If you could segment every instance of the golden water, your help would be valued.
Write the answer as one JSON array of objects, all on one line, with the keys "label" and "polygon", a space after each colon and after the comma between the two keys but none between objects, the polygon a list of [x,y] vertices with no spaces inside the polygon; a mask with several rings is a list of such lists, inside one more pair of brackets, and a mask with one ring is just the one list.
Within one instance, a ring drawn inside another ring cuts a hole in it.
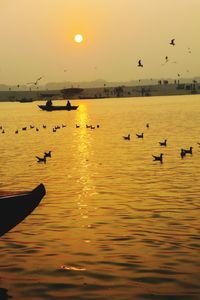
[{"label": "golden water", "polygon": [[[0,103],[0,123],[5,129],[5,134],[0,133],[0,191],[15,191],[30,190],[41,182],[45,185],[47,193],[38,208],[19,225],[0,239],[0,289],[7,289],[6,294],[18,300],[66,299],[95,300],[114,299],[118,300],[141,299],[200,299],[200,224],[199,220],[200,204],[200,149],[197,144],[200,140],[200,95],[192,96],[156,97],[145,98],[73,101],[80,106],[77,111],[47,112],[40,111],[35,102],[26,104],[16,103]],[[44,151],[52,150],[52,158],[48,158],[46,164],[38,164],[35,156],[42,156]],[[188,155],[181,160],[179,149],[193,147],[193,155]],[[152,160],[152,154],[156,155],[164,153],[163,165]],[[40,130],[28,129],[23,132],[20,128],[34,124]],[[62,124],[68,125],[54,133],[51,128]],[[161,148],[158,142],[168,139],[168,147]],[[86,128],[86,124],[101,125],[93,130]],[[131,141],[126,141],[121,137],[131,133]],[[144,132],[144,139],[138,139],[135,134]],[[15,129],[19,129],[19,134],[15,134]],[[149,128],[145,128],[147,123],[151,124]],[[43,128],[44,123],[48,128]]]}]

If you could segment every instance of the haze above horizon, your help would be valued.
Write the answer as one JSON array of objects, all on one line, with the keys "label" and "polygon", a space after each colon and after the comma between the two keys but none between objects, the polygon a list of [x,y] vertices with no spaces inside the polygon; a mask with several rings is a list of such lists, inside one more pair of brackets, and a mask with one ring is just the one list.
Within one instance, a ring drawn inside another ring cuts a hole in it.
[{"label": "haze above horizon", "polygon": [[[22,85],[36,80],[42,75],[41,84],[53,81],[90,81],[100,78],[110,81],[123,81],[156,78],[167,78],[192,77],[199,76],[200,63],[199,59],[200,45],[199,34],[200,0],[164,0],[160,1],[154,0],[121,0],[117,1],[111,0],[28,0],[19,0],[15,2],[8,0],[0,0],[0,25],[1,46],[0,83]],[[76,43],[74,39],[76,34],[82,34],[83,42]],[[175,46],[169,43],[175,38]],[[143,66],[137,66],[140,59]]]}]

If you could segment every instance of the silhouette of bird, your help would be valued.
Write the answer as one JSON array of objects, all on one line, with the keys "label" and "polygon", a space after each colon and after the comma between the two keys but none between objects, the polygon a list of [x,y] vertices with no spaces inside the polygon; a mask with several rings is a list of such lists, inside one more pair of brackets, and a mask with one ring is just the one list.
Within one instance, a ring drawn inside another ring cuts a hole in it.
[{"label": "silhouette of bird", "polygon": [[144,133],[140,133],[142,134],[137,134],[135,135],[139,138],[143,138],[144,137]]},{"label": "silhouette of bird", "polygon": [[186,155],[184,149],[181,149],[180,155],[183,160],[184,155],[185,156]]},{"label": "silhouette of bird", "polygon": [[188,148],[190,149],[182,149],[180,150],[186,154],[184,155],[188,154],[192,154],[193,152],[192,151],[193,147]]},{"label": "silhouette of bird", "polygon": [[41,163],[45,163],[46,165],[46,156],[42,157],[40,157],[36,156],[37,160],[37,162]]},{"label": "silhouette of bird", "polygon": [[51,155],[52,151],[47,151],[49,152],[44,152],[44,157],[51,157]]},{"label": "silhouette of bird", "polygon": [[180,77],[180,74],[178,72],[177,76]]},{"label": "silhouette of bird", "polygon": [[170,45],[176,46],[175,45],[175,39],[173,39],[170,41]]},{"label": "silhouette of bird", "polygon": [[101,126],[99,125],[95,126],[98,128]]},{"label": "silhouette of bird", "polygon": [[139,67],[143,67],[143,63],[142,65],[141,60],[139,60],[138,63],[137,67],[138,66]]},{"label": "silhouette of bird", "polygon": [[37,85],[38,81],[39,81],[45,76],[40,76],[42,77],[37,78],[35,82],[30,82],[26,84],[32,84]]},{"label": "silhouette of bird", "polygon": [[23,127],[22,130],[25,131],[27,130],[27,127]]},{"label": "silhouette of bird", "polygon": [[154,159],[154,161],[160,161],[162,164],[163,160],[163,153],[162,153],[158,156],[152,155],[152,156]]},{"label": "silhouette of bird", "polygon": [[123,136],[124,140],[130,140],[130,134],[126,135],[128,136]]},{"label": "silhouette of bird", "polygon": [[159,142],[160,146],[165,146],[166,148],[167,144],[167,140],[166,139],[162,142]]},{"label": "silhouette of bird", "polygon": [[16,129],[15,134],[18,134],[18,130],[17,131]]},{"label": "silhouette of bird", "polygon": [[39,131],[38,127],[37,129],[36,127],[36,131]]},{"label": "silhouette of bird", "polygon": [[30,125],[30,129],[33,129],[35,127],[32,125]]},{"label": "silhouette of bird", "polygon": [[43,128],[46,129],[46,125],[43,125]]},{"label": "silhouette of bird", "polygon": [[167,64],[168,60],[168,56],[165,57],[165,61]]},{"label": "silhouette of bird", "polygon": [[67,126],[64,124],[62,124],[62,128],[65,128]]},{"label": "silhouette of bird", "polygon": [[147,123],[146,126],[146,128],[149,128],[149,123]]},{"label": "silhouette of bird", "polygon": [[5,132],[4,128],[2,131],[2,134],[6,133]]},{"label": "silhouette of bird", "polygon": [[79,127],[81,126],[76,124],[76,128],[81,128]]}]

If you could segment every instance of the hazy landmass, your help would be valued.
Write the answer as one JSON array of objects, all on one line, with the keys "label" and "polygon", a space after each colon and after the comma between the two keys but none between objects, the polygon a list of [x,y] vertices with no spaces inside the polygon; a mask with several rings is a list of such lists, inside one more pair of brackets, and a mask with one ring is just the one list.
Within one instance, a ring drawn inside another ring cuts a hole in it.
[{"label": "hazy landmass", "polygon": [[23,86],[17,87],[9,87],[5,85],[1,85],[2,90],[0,90],[0,101],[22,101],[26,102],[38,100],[45,100],[49,98],[56,100],[57,99],[95,99],[108,98],[131,97],[163,96],[173,95],[177,95],[200,94],[200,77],[189,79],[180,79],[174,80],[170,79],[166,80],[145,80],[139,81],[117,82],[109,82],[102,80],[98,80],[90,82],[76,82],[60,83],[49,83],[44,86],[24,87]]}]

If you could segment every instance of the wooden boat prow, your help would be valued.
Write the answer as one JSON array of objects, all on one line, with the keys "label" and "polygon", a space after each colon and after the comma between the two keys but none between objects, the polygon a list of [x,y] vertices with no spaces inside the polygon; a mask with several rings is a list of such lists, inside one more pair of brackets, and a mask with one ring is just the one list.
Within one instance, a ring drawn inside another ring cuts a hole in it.
[{"label": "wooden boat prow", "polygon": [[39,204],[42,199],[46,193],[45,188],[43,184],[39,184],[36,188],[29,192],[24,192],[19,194],[4,196],[0,196],[0,236],[4,235],[5,233],[9,231],[26,218]]}]

